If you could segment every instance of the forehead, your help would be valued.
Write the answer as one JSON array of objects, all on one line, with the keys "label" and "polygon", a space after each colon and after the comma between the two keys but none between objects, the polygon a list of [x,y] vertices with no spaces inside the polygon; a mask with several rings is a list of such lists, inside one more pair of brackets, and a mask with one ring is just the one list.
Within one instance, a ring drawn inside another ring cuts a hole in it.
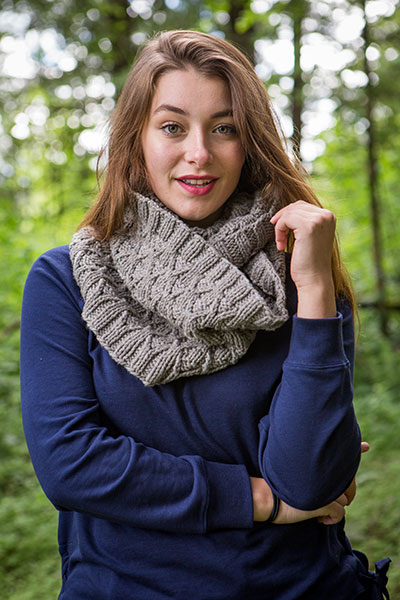
[{"label": "forehead", "polygon": [[220,77],[207,75],[189,66],[187,69],[169,71],[160,76],[157,82],[152,102],[151,110],[152,114],[164,105],[178,107],[184,110],[189,108],[194,109],[214,112],[220,109],[227,109],[231,108],[231,96],[229,87],[226,81]]}]

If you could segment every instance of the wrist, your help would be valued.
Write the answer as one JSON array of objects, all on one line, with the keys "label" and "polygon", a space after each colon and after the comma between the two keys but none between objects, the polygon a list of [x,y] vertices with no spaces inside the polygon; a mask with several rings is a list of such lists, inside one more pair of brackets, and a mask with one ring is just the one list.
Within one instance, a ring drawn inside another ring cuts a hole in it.
[{"label": "wrist", "polygon": [[272,492],[268,485],[263,478],[254,477],[250,477],[253,500],[253,521],[268,521],[274,507],[274,500]]},{"label": "wrist", "polygon": [[280,498],[273,492],[272,491],[273,503],[273,507],[270,515],[267,521],[273,523],[276,519],[278,515],[280,507]]},{"label": "wrist", "polygon": [[328,276],[315,280],[307,285],[299,286],[297,289],[298,296],[297,315],[300,318],[334,318],[337,314],[334,283],[332,276]]}]

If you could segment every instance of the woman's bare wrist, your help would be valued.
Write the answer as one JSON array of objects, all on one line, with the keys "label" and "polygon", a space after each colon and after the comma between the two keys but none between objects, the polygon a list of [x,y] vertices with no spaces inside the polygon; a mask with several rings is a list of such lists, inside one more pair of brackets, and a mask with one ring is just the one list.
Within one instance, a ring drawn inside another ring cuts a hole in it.
[{"label": "woman's bare wrist", "polygon": [[327,278],[308,286],[302,287],[298,289],[298,297],[297,316],[301,318],[332,318],[337,315],[334,284],[332,277]]},{"label": "woman's bare wrist", "polygon": [[253,517],[254,521],[267,521],[271,514],[274,504],[273,495],[271,490],[266,482],[263,478],[250,477],[253,499],[253,511],[254,515]]}]

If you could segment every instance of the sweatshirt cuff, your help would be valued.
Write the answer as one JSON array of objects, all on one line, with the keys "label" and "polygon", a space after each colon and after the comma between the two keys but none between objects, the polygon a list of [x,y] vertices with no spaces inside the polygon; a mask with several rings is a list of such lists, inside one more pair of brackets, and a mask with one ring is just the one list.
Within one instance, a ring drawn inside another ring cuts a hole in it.
[{"label": "sweatshirt cuff", "polygon": [[209,500],[208,504],[206,529],[209,531],[226,528],[248,528],[253,526],[253,504],[250,480],[247,470],[244,465],[235,465],[216,463],[218,462],[205,461],[209,487]]},{"label": "sweatshirt cuff", "polygon": [[338,313],[336,317],[331,318],[311,319],[300,318],[294,315],[289,352],[286,360],[286,364],[318,367],[327,366],[342,365],[348,363],[348,360],[344,350],[343,335],[343,318],[341,313]]}]

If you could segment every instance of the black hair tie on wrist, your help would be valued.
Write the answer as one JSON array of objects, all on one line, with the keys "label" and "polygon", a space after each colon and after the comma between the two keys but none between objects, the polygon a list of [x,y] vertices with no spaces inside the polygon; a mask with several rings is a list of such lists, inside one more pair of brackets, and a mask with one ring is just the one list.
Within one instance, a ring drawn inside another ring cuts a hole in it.
[{"label": "black hair tie on wrist", "polygon": [[280,505],[280,499],[276,494],[272,492],[273,500],[273,507],[270,515],[266,522],[273,522],[277,517],[279,511]]}]

